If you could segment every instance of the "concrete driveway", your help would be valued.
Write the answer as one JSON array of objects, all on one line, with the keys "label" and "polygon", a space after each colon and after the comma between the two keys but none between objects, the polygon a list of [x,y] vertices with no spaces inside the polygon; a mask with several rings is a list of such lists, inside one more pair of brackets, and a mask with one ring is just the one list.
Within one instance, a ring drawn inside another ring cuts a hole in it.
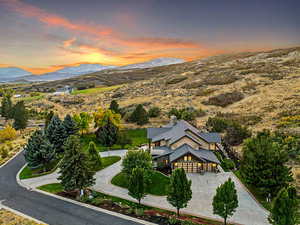
[{"label": "concrete driveway", "polygon": [[[269,213],[258,204],[251,196],[236,177],[230,172],[224,173],[207,173],[203,175],[197,174],[188,174],[188,178],[192,180],[192,188],[193,194],[192,199],[189,203],[187,208],[181,210],[181,212],[214,219],[221,219],[221,218],[213,214],[212,205],[212,200],[217,187],[223,183],[230,177],[235,183],[238,195],[239,205],[235,214],[229,220],[236,223],[248,225],[265,225],[269,224],[267,218]],[[102,192],[111,195],[134,201],[136,201],[128,195],[128,190],[111,184],[111,179],[122,170],[121,161],[120,161],[96,173],[96,183],[93,187],[94,190]],[[171,210],[175,210],[167,201],[165,196],[159,196],[147,195],[142,201],[142,203],[151,206]],[[43,177],[24,180],[22,181],[27,184],[35,187],[47,183],[59,182],[56,180],[57,174],[51,174]],[[122,157],[126,154],[126,150],[101,152],[101,157],[117,155]]]}]

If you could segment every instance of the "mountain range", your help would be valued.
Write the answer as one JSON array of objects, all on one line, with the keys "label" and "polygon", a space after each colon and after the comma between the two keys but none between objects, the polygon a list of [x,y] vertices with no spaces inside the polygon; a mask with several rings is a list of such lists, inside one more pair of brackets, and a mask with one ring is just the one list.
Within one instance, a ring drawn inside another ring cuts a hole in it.
[{"label": "mountain range", "polygon": [[40,75],[35,75],[25,70],[16,67],[0,68],[0,82],[14,82],[18,81],[29,82],[33,82],[50,81],[61,80],[70,78],[85,74],[87,74],[104,70],[113,69],[123,70],[138,69],[155,67],[174,64],[183,63],[184,60],[176,58],[159,58],[145,62],[136,64],[132,64],[124,66],[104,66],[100,64],[81,64],[77,66],[71,66],[63,68],[53,72],[47,73]]}]

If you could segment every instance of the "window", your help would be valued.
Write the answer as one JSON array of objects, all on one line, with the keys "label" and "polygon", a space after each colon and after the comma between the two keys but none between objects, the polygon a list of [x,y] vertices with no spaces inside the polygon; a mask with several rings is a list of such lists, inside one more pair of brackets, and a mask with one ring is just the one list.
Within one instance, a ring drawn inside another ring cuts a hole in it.
[{"label": "window", "polygon": [[178,166],[178,163],[173,164],[176,166]]},{"label": "window", "polygon": [[189,154],[188,159],[189,162],[190,160],[191,162],[192,158]]},{"label": "window", "polygon": [[184,161],[187,161],[188,159],[188,157],[186,156],[184,156]]},{"label": "window", "polygon": [[198,163],[198,167],[202,167],[202,163]]}]

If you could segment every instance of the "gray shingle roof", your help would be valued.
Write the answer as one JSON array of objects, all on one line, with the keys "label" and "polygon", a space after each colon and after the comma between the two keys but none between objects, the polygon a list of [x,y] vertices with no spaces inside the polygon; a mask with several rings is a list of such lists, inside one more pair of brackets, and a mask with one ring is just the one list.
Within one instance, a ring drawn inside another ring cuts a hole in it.
[{"label": "gray shingle roof", "polygon": [[197,150],[193,149],[190,145],[186,144],[184,144],[182,145],[176,149],[174,151],[170,156],[170,162],[172,162],[188,153],[190,153],[201,160],[215,163],[220,164],[219,160],[213,152],[214,151],[202,149]]},{"label": "gray shingle roof", "polygon": [[196,128],[187,122],[183,120],[178,120],[175,125],[170,123],[165,126],[161,128],[148,128],[147,131],[147,137],[151,139],[152,139],[153,142],[161,140],[168,140],[170,145],[171,144],[175,142],[181,138],[185,136],[187,136],[194,140],[194,141],[199,142],[185,131],[190,130],[191,131],[204,140],[209,143],[221,143],[221,138],[219,134],[217,133],[205,133],[201,132]]}]

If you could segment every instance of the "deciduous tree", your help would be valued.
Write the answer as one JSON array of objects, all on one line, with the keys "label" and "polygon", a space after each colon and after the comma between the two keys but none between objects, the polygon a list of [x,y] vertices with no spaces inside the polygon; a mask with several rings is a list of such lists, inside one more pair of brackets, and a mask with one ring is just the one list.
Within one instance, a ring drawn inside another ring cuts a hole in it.
[{"label": "deciduous tree", "polygon": [[146,186],[145,177],[145,173],[143,168],[137,168],[133,169],[131,174],[129,177],[129,179],[128,194],[134,198],[138,200],[140,206],[141,200],[141,199],[145,197],[146,195]]},{"label": "deciduous tree", "polygon": [[89,113],[85,112],[81,112],[80,114],[75,114],[73,117],[73,118],[77,125],[77,127],[81,133],[82,136],[84,132],[88,132],[90,123],[92,121],[92,117]]},{"label": "deciduous tree", "polygon": [[177,209],[177,216],[179,216],[179,212],[181,208],[183,208],[187,207],[187,203],[191,200],[192,197],[191,182],[192,181],[188,180],[185,172],[184,169],[180,168],[181,169],[175,169],[172,173],[172,174],[170,178],[170,183],[167,197],[167,201],[173,206]]},{"label": "deciduous tree", "polygon": [[132,151],[128,151],[122,162],[122,167],[124,168],[121,170],[129,176],[132,174],[133,169],[138,168],[143,168],[145,172],[153,170],[152,169],[152,159],[150,153],[145,151],[139,150],[141,151],[134,150],[130,150]]},{"label": "deciduous tree", "polygon": [[218,215],[224,219],[224,224],[226,225],[228,217],[232,216],[236,210],[238,206],[238,202],[237,191],[236,191],[234,182],[233,182],[230,177],[226,182],[218,187],[216,191],[216,194],[213,199],[213,213],[217,215]]}]

